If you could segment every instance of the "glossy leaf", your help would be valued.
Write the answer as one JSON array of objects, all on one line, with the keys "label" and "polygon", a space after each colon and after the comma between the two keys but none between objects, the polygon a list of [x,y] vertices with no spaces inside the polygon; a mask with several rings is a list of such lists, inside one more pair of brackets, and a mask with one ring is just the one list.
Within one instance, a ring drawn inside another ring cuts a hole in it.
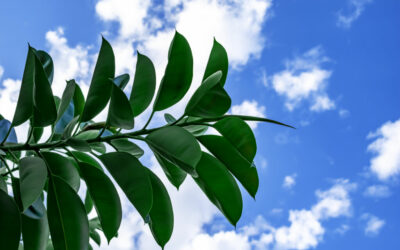
[{"label": "glossy leaf", "polygon": [[243,204],[242,203],[242,196],[234,178],[232,176],[222,163],[207,153],[203,152],[202,157],[197,167],[198,177],[194,178],[196,182],[214,205],[221,211],[232,225],[236,226],[237,223],[241,216]]},{"label": "glossy leaf", "polygon": [[24,211],[38,199],[41,194],[46,182],[47,176],[47,170],[46,163],[41,158],[37,157],[26,157],[21,159],[19,163],[20,172],[20,188],[21,196],[23,211]]},{"label": "glossy leaf", "polygon": [[71,160],[59,154],[51,152],[42,152],[42,154],[50,170],[52,175],[60,177],[62,179],[72,187],[75,191],[79,190],[80,183],[80,179],[79,174],[76,168]]},{"label": "glossy leaf", "polygon": [[153,205],[150,211],[149,216],[149,226],[153,236],[158,244],[163,248],[170,238],[172,234],[173,230],[174,222],[174,218],[172,206],[170,198],[166,189],[160,179],[154,174],[149,170],[145,169],[148,171],[151,182],[152,187],[153,199]]},{"label": "glossy leaf", "polygon": [[88,191],[93,201],[95,207],[104,233],[108,241],[117,235],[118,229],[120,225],[122,217],[122,212],[121,203],[119,198],[118,193],[113,184],[106,174],[95,167],[89,164],[81,162],[79,165],[83,179],[84,179],[87,185]]},{"label": "glossy leaf", "polygon": [[220,83],[223,87],[226,81],[228,69],[228,58],[227,53],[224,47],[214,39],[213,46],[209,57],[204,75],[202,80],[204,83],[204,80],[213,74],[218,71],[221,71],[223,75],[222,76],[220,82]]},{"label": "glossy leaf", "polygon": [[231,104],[231,100],[229,96],[223,88],[220,83],[222,76],[222,72],[218,71],[210,76],[206,79],[204,81],[196,91],[191,98],[188,103],[185,110],[185,114],[196,117],[210,118],[214,118],[219,117],[226,113],[229,109]]},{"label": "glossy leaf", "polygon": [[164,116],[164,118],[167,123],[167,124],[171,124],[175,122],[176,121],[176,117],[175,119],[171,114],[167,113],[165,113]]},{"label": "glossy leaf", "polygon": [[38,58],[41,63],[48,80],[49,83],[52,84],[54,73],[54,66],[53,61],[51,57],[47,52],[41,50],[35,51]]},{"label": "glossy leaf", "polygon": [[137,116],[143,112],[150,104],[155,92],[156,82],[156,74],[154,66],[150,59],[146,56],[141,54],[138,51],[136,68],[134,80],[130,97],[130,102],[133,112],[134,116]]},{"label": "glossy leaf", "polygon": [[85,100],[81,89],[80,88],[78,84],[76,84],[75,80],[69,80],[75,82],[75,89],[73,98],[74,110],[74,117],[79,116],[82,114],[85,104]]},{"label": "glossy leaf", "polygon": [[70,151],[70,152],[78,161],[83,162],[84,162],[93,166],[94,166],[100,170],[104,171],[103,170],[101,166],[98,161],[96,161],[93,157],[86,153],[78,151]]},{"label": "glossy leaf", "polygon": [[48,216],[49,227],[54,249],[74,250],[79,249],[87,249],[89,242],[89,227],[85,209],[77,193],[62,179],[56,176],[51,176],[49,183],[49,189],[47,198]]},{"label": "glossy leaf", "polygon": [[67,145],[75,149],[76,150],[86,152],[90,152],[91,150],[91,148],[89,144],[86,140],[77,139],[72,137],[73,138],[69,138],[66,142]]},{"label": "glossy leaf", "polygon": [[21,221],[19,211],[17,206],[13,199],[6,193],[0,189],[0,226],[0,241],[2,249],[13,250],[17,250],[19,246],[20,237],[21,233]]},{"label": "glossy leaf", "polygon": [[160,85],[154,105],[154,111],[159,111],[170,107],[175,104],[180,100],[181,100],[188,90],[192,81],[193,71],[193,59],[190,47],[186,39],[181,34],[176,31],[173,39],[169,48],[168,61],[164,75],[161,81]]},{"label": "glossy leaf", "polygon": [[128,153],[120,152],[112,152],[99,156],[99,157],[107,169],[124,192],[129,200],[135,207],[143,219],[147,216],[153,204],[153,198],[151,185],[147,170],[139,161],[137,158]]},{"label": "glossy leaf", "polygon": [[[0,119],[0,142],[2,142],[7,134],[7,133],[10,128],[12,124],[8,120],[4,119]],[[17,138],[16,133],[14,128],[12,128],[10,133],[6,141],[7,142],[17,143]]]},{"label": "glossy leaf", "polygon": [[85,106],[82,115],[81,121],[84,122],[91,120],[93,118],[103,110],[107,104],[110,98],[111,91],[112,85],[109,79],[113,79],[115,72],[115,60],[113,51],[111,46],[106,39],[102,38],[102,43],[101,47],[95,68],[91,82]]},{"label": "glossy leaf", "polygon": [[65,128],[62,135],[63,138],[66,139],[71,137],[74,130],[78,123],[79,119],[78,115],[77,117],[76,117],[69,122],[68,124]]},{"label": "glossy leaf", "polygon": [[68,106],[64,113],[61,115],[60,119],[56,123],[54,127],[54,133],[57,134],[62,134],[65,130],[68,125],[74,118],[74,105],[72,101],[71,101]]},{"label": "glossy leaf", "polygon": [[240,153],[228,140],[223,137],[214,135],[205,135],[197,138],[214,156],[218,158],[241,183],[253,198],[254,198],[258,190],[259,182],[257,171],[255,167],[247,159],[243,157]]},{"label": "glossy leaf", "polygon": [[229,117],[221,120],[215,123],[213,127],[237,149],[243,157],[245,157],[249,162],[253,162],[253,160],[256,154],[257,148],[256,141],[253,133],[251,129],[248,124],[239,118],[235,117]]},{"label": "glossy leaf", "polygon": [[34,93],[32,127],[44,127],[52,124],[56,121],[57,117],[57,113],[56,106],[54,100],[53,95],[49,81],[41,63],[37,56],[35,54],[35,67],[34,88],[33,95]]},{"label": "glossy leaf", "polygon": [[33,219],[25,215],[21,215],[22,229],[22,237],[24,245],[24,250],[46,250],[47,245],[49,236],[49,231],[48,220],[46,211],[43,216],[39,219]]},{"label": "glossy leaf", "polygon": [[73,80],[69,80],[71,81],[67,81],[67,84],[62,96],[60,104],[58,108],[57,115],[57,121],[59,120],[67,109],[73,99],[75,91],[76,85],[75,81]]},{"label": "glossy leaf", "polygon": [[91,149],[100,153],[101,154],[107,153],[106,152],[106,145],[105,147],[104,143],[100,142],[93,142],[95,143],[91,143],[89,144]]},{"label": "glossy leaf", "polygon": [[92,211],[93,207],[93,202],[88,191],[87,189],[84,202],[85,209],[87,214],[88,214]]},{"label": "glossy leaf", "polygon": [[5,178],[5,176],[4,178],[1,174],[0,177],[0,190],[5,191],[3,192],[8,193],[7,182],[6,184]]},{"label": "glossy leaf", "polygon": [[172,184],[178,189],[185,179],[187,174],[186,173],[186,172],[181,169],[162,157],[163,156],[160,156],[156,153],[154,153],[155,156],[160,165],[168,179],[171,183]]},{"label": "glossy leaf", "polygon": [[106,125],[126,129],[132,129],[134,126],[134,118],[132,110],[128,99],[122,89],[113,83],[112,84],[111,98],[110,102],[107,120]]},{"label": "glossy leaf", "polygon": [[114,78],[113,80],[116,85],[122,90],[125,88],[128,83],[130,78],[129,74],[123,74],[119,76]]},{"label": "glossy leaf", "polygon": [[175,165],[181,168],[185,171],[194,176],[196,176],[195,168],[201,156],[201,152],[200,147],[198,143],[194,137],[189,132],[182,128],[177,126],[171,126],[159,129],[149,134],[145,139],[145,140],[152,150],[160,156],[161,156]]},{"label": "glossy leaf", "polygon": [[144,151],[138,146],[134,143],[130,141],[127,139],[113,139],[115,140],[111,140],[110,142],[115,149],[120,152],[125,152],[129,153],[138,158],[140,158],[144,153]]},{"label": "glossy leaf", "polygon": [[12,122],[13,126],[17,126],[22,124],[30,118],[33,112],[33,96],[35,64],[35,58],[34,49],[29,46],[28,51],[27,57],[20,90],[16,108]]}]

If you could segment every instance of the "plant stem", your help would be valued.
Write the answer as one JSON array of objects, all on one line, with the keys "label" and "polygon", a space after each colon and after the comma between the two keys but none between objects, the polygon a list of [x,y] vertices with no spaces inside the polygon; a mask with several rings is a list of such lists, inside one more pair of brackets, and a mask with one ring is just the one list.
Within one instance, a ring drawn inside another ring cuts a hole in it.
[{"label": "plant stem", "polygon": [[153,110],[148,120],[142,129],[143,130],[145,130],[149,124],[155,112],[154,110]]},{"label": "plant stem", "polygon": [[4,138],[0,144],[0,146],[3,145],[4,145],[4,144],[8,138],[12,130],[13,126],[11,125],[7,132],[6,136]]}]

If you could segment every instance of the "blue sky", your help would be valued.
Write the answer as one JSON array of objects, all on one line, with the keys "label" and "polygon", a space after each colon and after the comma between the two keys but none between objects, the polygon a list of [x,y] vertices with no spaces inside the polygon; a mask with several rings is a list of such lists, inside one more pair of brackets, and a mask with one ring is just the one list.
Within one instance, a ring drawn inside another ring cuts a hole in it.
[{"label": "blue sky", "polygon": [[[87,1],[69,1],[62,4],[44,1],[30,2],[9,1],[1,3],[0,12],[0,113],[8,119],[12,118],[24,64],[28,42],[36,48],[47,50],[53,57],[56,69],[53,92],[60,96],[67,79],[76,78],[86,92],[102,33],[111,43],[115,50],[118,73],[129,73],[133,76],[137,49],[151,58],[155,64],[159,80],[166,64],[167,50],[175,28],[187,38],[192,47],[195,62],[193,88],[198,86],[214,36],[226,47],[231,65],[226,86],[232,98],[232,113],[266,116],[296,126],[296,130],[265,124],[251,124],[258,142],[256,162],[260,177],[260,187],[255,201],[244,194],[244,211],[236,230],[232,228],[189,179],[178,193],[166,182],[174,204],[176,227],[167,249],[396,249],[400,244],[398,233],[400,229],[399,175],[400,171],[400,77],[397,69],[400,64],[399,1],[355,0],[289,0],[285,1],[263,0],[203,1],[199,0],[139,1],[109,0]],[[110,247],[105,244],[99,249],[157,249],[148,230],[130,205],[123,199],[124,219],[119,238],[112,241]],[[143,161],[165,180],[154,159],[149,153]],[[179,105],[167,111],[179,115],[183,110],[186,98]],[[26,124],[16,129],[19,139],[23,140]],[[148,111],[136,123],[140,125],[147,121]],[[154,126],[163,122],[160,115],[155,117]]]}]

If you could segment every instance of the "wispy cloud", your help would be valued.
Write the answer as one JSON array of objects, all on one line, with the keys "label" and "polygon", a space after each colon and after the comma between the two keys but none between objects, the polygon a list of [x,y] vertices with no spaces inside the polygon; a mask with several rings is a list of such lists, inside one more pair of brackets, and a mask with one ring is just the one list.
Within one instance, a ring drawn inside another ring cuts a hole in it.
[{"label": "wispy cloud", "polygon": [[337,21],[337,25],[340,27],[345,28],[349,28],[352,26],[353,22],[357,20],[361,15],[365,9],[366,5],[372,2],[372,0],[348,0],[348,4],[349,6],[347,11],[342,10],[338,12]]},{"label": "wispy cloud", "polygon": [[364,192],[364,196],[374,198],[386,198],[390,196],[391,196],[391,192],[388,186],[384,185],[373,185],[368,187],[367,187]]},{"label": "wispy cloud", "polygon": [[293,174],[291,175],[285,176],[283,182],[282,186],[287,189],[290,189],[294,187],[296,183],[297,174]]},{"label": "wispy cloud", "polygon": [[372,237],[378,235],[383,227],[386,223],[385,221],[381,219],[376,216],[371,214],[366,213],[361,216],[361,219],[366,220],[366,224],[365,226],[364,233],[368,236]]}]

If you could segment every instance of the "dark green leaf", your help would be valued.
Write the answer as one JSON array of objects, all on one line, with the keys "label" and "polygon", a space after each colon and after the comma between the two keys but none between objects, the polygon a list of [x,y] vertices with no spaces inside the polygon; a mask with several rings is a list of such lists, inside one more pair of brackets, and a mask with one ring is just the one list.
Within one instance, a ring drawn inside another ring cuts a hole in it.
[{"label": "dark green leaf", "polygon": [[40,50],[39,50],[35,52],[37,53],[36,54],[41,63],[48,80],[49,83],[52,84],[54,73],[54,68],[53,61],[50,55],[44,51]]},{"label": "dark green leaf", "polygon": [[167,113],[165,113],[164,116],[165,121],[169,124],[171,124],[175,122],[176,121],[176,117],[175,119],[171,114]]},{"label": "dark green leaf", "polygon": [[19,246],[20,237],[21,233],[21,221],[19,211],[17,206],[13,199],[5,192],[0,190],[0,240],[2,249],[13,250],[17,250]]},{"label": "dark green leaf", "polygon": [[21,159],[19,164],[20,172],[20,187],[23,210],[24,211],[38,199],[41,194],[45,184],[47,177],[47,170],[46,163],[41,158],[37,157],[26,157]]},{"label": "dark green leaf", "polygon": [[[43,203],[43,201],[41,197],[37,197],[39,198],[30,206],[25,210],[23,214],[32,219],[41,219],[46,213],[46,209]],[[41,195],[42,197],[42,194]]]},{"label": "dark green leaf", "polygon": [[196,91],[191,98],[188,103],[185,110],[185,114],[192,116],[198,117],[209,118],[214,118],[219,117],[226,113],[229,109],[231,104],[231,100],[229,96],[223,88],[220,82],[222,76],[222,72],[218,71],[210,76],[206,79],[204,81]]},{"label": "dark green leaf", "polygon": [[56,121],[57,117],[57,111],[52,92],[51,87],[46,74],[40,61],[36,55],[35,58],[35,66],[34,89],[33,93],[34,95],[32,127],[44,127],[52,124]]},{"label": "dark green leaf", "polygon": [[123,74],[119,76],[114,78],[113,80],[116,85],[121,89],[123,90],[126,86],[128,83],[130,78],[129,74]]},{"label": "dark green leaf", "polygon": [[147,170],[139,161],[136,157],[124,152],[113,152],[102,155],[99,157],[110,173],[126,195],[129,200],[135,207],[143,219],[147,216],[152,206],[153,202],[152,190],[150,181]]},{"label": "dark green leaf", "polygon": [[102,43],[101,47],[95,68],[89,90],[87,97],[86,103],[84,108],[81,121],[84,122],[91,120],[93,118],[103,110],[109,101],[112,85],[109,79],[113,79],[115,72],[115,60],[113,51],[111,46],[108,41],[102,38]]},{"label": "dark green leaf", "polygon": [[1,174],[0,177],[0,190],[5,191],[3,192],[8,193],[7,182],[6,184],[5,178],[5,176],[4,178]]},{"label": "dark green leaf", "polygon": [[86,152],[90,152],[91,150],[91,148],[88,142],[84,140],[74,138],[74,137],[70,138],[69,138],[66,143],[67,145],[75,149],[76,150]]},{"label": "dark green leaf", "polygon": [[51,237],[52,239],[54,248],[57,249],[73,250],[82,249],[87,249],[89,242],[89,227],[85,209],[77,193],[65,182],[60,178],[56,176],[51,176],[49,183],[49,189],[47,198],[48,216]]},{"label": "dark green leaf", "polygon": [[170,107],[175,104],[184,97],[190,86],[193,74],[193,59],[190,47],[186,39],[180,33],[176,32],[170,46],[168,58],[168,63],[158,91],[154,106],[154,111],[159,111]]},{"label": "dark green leaf", "polygon": [[256,154],[257,148],[256,141],[253,133],[251,129],[248,124],[239,118],[235,117],[229,117],[221,120],[215,123],[213,127],[235,147],[240,153],[244,157],[250,162],[252,162]]},{"label": "dark green leaf", "polygon": [[88,154],[82,152],[76,151],[72,151],[70,152],[76,159],[77,157],[78,161],[87,163],[98,168],[98,169],[103,171],[103,170],[100,164],[92,157]]},{"label": "dark green leaf", "polygon": [[134,126],[134,118],[132,110],[128,99],[122,89],[113,83],[112,85],[111,96],[107,120],[107,125],[110,126],[126,129],[132,129]]},{"label": "dark green leaf", "polygon": [[78,116],[76,117],[70,121],[66,127],[65,128],[63,132],[62,137],[65,139],[71,137],[74,130],[79,120],[79,117]]},{"label": "dark green leaf", "polygon": [[78,84],[76,84],[75,80],[69,80],[75,82],[75,89],[73,98],[74,108],[74,117],[79,116],[82,114],[85,104],[85,100],[82,92]]},{"label": "dark green leaf", "polygon": [[[7,133],[12,125],[11,124],[8,120],[4,119],[1,119],[0,122],[0,142],[2,142],[7,134]],[[6,141],[7,142],[17,143],[17,138],[16,133],[14,128],[12,128],[10,133]]]},{"label": "dark green leaf", "polygon": [[101,238],[97,231],[93,230],[90,230],[90,238],[92,238],[95,243],[99,246],[101,245]]},{"label": "dark green leaf", "polygon": [[130,141],[127,139],[122,138],[120,139],[115,139],[110,141],[110,142],[114,148],[116,148],[117,151],[122,152],[126,152],[131,154],[138,158],[140,158],[144,153],[144,151],[138,146],[134,143]]},{"label": "dark green leaf", "polygon": [[104,144],[105,143],[99,142],[93,142],[95,143],[90,143],[90,145],[91,149],[100,153],[101,154],[107,153],[106,152],[106,148]]},{"label": "dark green leaf", "polygon": [[54,133],[59,135],[63,133],[70,122],[73,120],[74,116],[74,105],[72,101],[71,101],[68,106],[67,108],[60,118],[61,119],[57,122],[56,123],[53,129],[54,129]]},{"label": "dark green leaf", "polygon": [[93,202],[87,189],[84,202],[85,209],[87,214],[89,214],[93,208]]},{"label": "dark green leaf", "polygon": [[228,58],[227,53],[224,47],[214,39],[213,47],[212,48],[205,71],[202,82],[203,81],[211,75],[218,71],[222,71],[223,74],[220,83],[223,87],[225,85],[228,69]]},{"label": "dark green leaf", "polygon": [[74,138],[82,140],[86,140],[93,139],[97,137],[100,131],[98,130],[87,130],[89,131],[85,131],[81,132],[75,136],[74,137]]},{"label": "dark green leaf", "polygon": [[255,167],[247,159],[243,157],[240,153],[228,140],[223,137],[214,135],[205,135],[197,138],[214,156],[218,158],[241,183],[253,198],[254,198],[257,192],[259,183],[258,175]]},{"label": "dark green leaf", "polygon": [[158,153],[154,153],[155,156],[160,165],[167,177],[170,182],[178,189],[185,179],[187,174],[186,173],[186,172],[182,170],[178,167],[173,164],[157,154]]},{"label": "dark green leaf", "polygon": [[149,170],[145,169],[149,172],[149,175],[151,182],[153,194],[153,205],[150,211],[149,216],[149,226],[154,238],[158,244],[163,248],[170,238],[172,234],[173,230],[174,222],[174,218],[172,206],[170,198],[166,189],[160,179],[154,174]]},{"label": "dark green leaf", "polygon": [[140,114],[149,106],[154,95],[156,83],[156,74],[154,66],[150,59],[146,56],[141,54],[138,52],[137,60],[136,69],[133,86],[130,97],[130,102],[133,112],[134,116],[138,116]]},{"label": "dark green leaf", "polygon": [[22,235],[24,246],[24,250],[45,250],[47,246],[49,235],[49,229],[47,215],[45,211],[43,215],[40,219],[33,219],[25,215],[22,215]]},{"label": "dark green leaf", "polygon": [[57,121],[59,121],[64,113],[67,109],[71,102],[74,96],[76,84],[74,80],[69,80],[71,81],[67,81],[67,85],[63,93],[60,104],[58,108],[57,115]]},{"label": "dark green leaf", "polygon": [[242,203],[242,196],[235,180],[222,163],[207,153],[203,153],[202,157],[197,167],[198,177],[194,178],[196,182],[214,205],[224,214],[231,224],[236,225],[241,216],[243,204]]},{"label": "dark green leaf", "polygon": [[34,84],[35,58],[34,49],[29,46],[28,48],[28,52],[23,75],[20,91],[16,108],[12,122],[13,126],[17,126],[23,123],[28,120],[31,116],[33,112],[33,92]]},{"label": "dark green leaf", "polygon": [[201,157],[201,152],[200,147],[198,143],[194,137],[189,132],[182,128],[177,126],[171,126],[156,130],[148,135],[145,140],[153,151],[180,168],[192,175],[196,176],[195,168],[197,164]]},{"label": "dark green leaf", "polygon": [[117,235],[118,229],[120,225],[122,217],[122,212],[120,200],[117,191],[114,186],[110,179],[106,175],[106,174],[95,167],[89,164],[81,162],[79,166],[81,170],[82,176],[85,181],[87,185],[88,191],[93,201],[95,207],[104,233],[109,242],[113,237]]},{"label": "dark green leaf", "polygon": [[43,155],[48,166],[51,172],[51,174],[57,176],[61,178],[72,187],[75,191],[79,190],[80,183],[80,179],[79,174],[77,170],[72,161],[68,158],[59,154],[51,152],[43,152],[42,155]]}]

